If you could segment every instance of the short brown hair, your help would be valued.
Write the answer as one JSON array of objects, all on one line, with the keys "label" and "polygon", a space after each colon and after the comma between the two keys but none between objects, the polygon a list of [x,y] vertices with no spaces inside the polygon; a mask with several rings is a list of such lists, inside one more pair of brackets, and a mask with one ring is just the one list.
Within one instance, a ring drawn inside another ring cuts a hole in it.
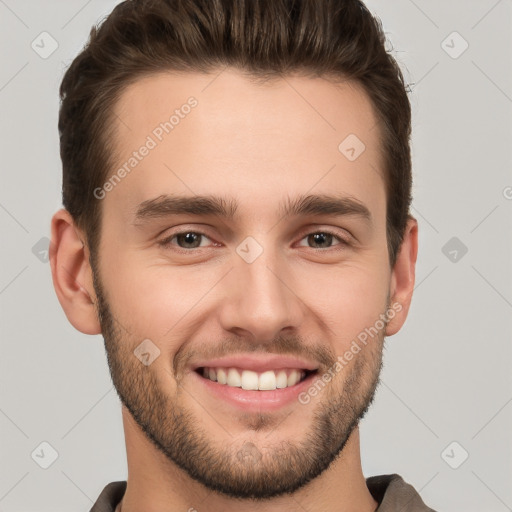
[{"label": "short brown hair", "polygon": [[61,105],[59,115],[60,150],[63,167],[63,205],[70,213],[78,227],[84,230],[93,258],[99,241],[101,222],[101,202],[92,192],[104,183],[114,164],[114,122],[113,108],[126,86],[143,77],[156,73],[175,70],[207,72],[226,66],[233,66],[257,78],[270,78],[298,72],[307,76],[330,76],[351,80],[363,86],[370,99],[378,120],[383,154],[387,205],[386,224],[389,261],[394,266],[409,216],[412,181],[410,148],[411,110],[401,70],[393,57],[385,49],[385,37],[380,20],[372,15],[360,0],[127,0],[117,5],[105,21],[91,29],[89,41],[64,74],[60,89]]}]

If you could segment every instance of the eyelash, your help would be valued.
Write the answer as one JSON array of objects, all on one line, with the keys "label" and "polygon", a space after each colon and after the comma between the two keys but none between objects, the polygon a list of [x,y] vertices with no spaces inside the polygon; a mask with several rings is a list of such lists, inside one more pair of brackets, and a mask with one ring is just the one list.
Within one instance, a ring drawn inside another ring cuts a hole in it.
[{"label": "eyelash", "polygon": [[[177,245],[171,243],[177,236],[189,234],[191,233],[210,239],[206,234],[199,231],[188,230],[177,232],[157,243],[162,247],[167,248],[170,246],[175,246],[173,250],[182,253],[190,253],[196,250],[206,248],[204,247],[198,247],[187,249],[182,248]],[[351,244],[339,235],[328,229],[324,230],[319,230],[306,233],[300,240],[301,241],[311,235],[320,234],[332,235],[339,243],[331,247],[325,248],[319,248],[309,247],[319,251],[324,251],[335,248],[337,245],[342,246],[348,246]],[[337,251],[341,249],[333,249]]]}]

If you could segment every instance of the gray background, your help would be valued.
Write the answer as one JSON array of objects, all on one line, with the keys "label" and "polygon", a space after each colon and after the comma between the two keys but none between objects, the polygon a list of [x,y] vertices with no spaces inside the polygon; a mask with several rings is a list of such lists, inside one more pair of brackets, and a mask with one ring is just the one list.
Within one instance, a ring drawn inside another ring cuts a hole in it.
[{"label": "gray background", "polygon": [[[402,331],[387,340],[384,371],[374,404],[361,426],[364,476],[397,472],[418,489],[427,504],[440,511],[512,511],[512,379],[511,364],[512,302],[511,270],[512,218],[511,134],[512,128],[512,0],[390,0],[384,3],[373,0],[367,4],[380,17],[410,86],[413,109],[414,215],[418,218],[420,246],[415,293],[409,317]],[[119,402],[110,380],[101,337],[81,335],[67,322],[54,293],[45,251],[51,216],[60,206],[60,164],[57,127],[58,87],[64,71],[86,40],[91,26],[108,13],[117,2],[100,0],[23,1],[0,0],[0,49],[1,164],[0,217],[2,240],[0,275],[1,332],[0,389],[0,512],[89,510],[106,483],[126,478],[126,458]],[[44,59],[31,48],[32,41],[51,50],[49,36],[38,36],[45,30],[59,43],[56,51]],[[48,442],[59,456],[47,470],[38,465],[50,462],[51,450],[40,443]],[[465,40],[470,46],[460,56]]]}]

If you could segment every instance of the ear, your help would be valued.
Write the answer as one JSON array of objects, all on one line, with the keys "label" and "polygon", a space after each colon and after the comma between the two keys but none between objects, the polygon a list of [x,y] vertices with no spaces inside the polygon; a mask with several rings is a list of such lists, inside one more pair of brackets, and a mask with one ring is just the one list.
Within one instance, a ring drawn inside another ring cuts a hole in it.
[{"label": "ear", "polygon": [[395,312],[394,316],[389,315],[389,321],[386,330],[386,336],[390,336],[397,333],[404,324],[408,314],[414,288],[415,280],[415,266],[417,257],[418,245],[418,225],[416,219],[410,215],[406,228],[403,240],[392,273],[390,287],[391,307]]},{"label": "ear", "polygon": [[71,216],[67,210],[61,209],[54,214],[51,223],[51,240],[49,256],[51,268],[53,284],[60,303],[70,323],[79,331],[86,334],[101,334],[101,329],[95,306],[96,300],[92,278],[92,270],[89,263],[89,251],[84,241],[85,236],[75,225]]}]

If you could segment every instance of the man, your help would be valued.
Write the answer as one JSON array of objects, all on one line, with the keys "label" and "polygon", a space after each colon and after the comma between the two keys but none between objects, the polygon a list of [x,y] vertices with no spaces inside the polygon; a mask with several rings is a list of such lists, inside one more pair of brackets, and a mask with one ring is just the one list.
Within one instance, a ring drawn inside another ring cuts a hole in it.
[{"label": "man", "polygon": [[128,480],[107,485],[92,508],[92,512],[261,511],[359,512],[430,511],[413,487],[396,474],[363,477],[358,424],[371,404],[380,377],[384,338],[398,332],[406,320],[414,286],[418,228],[411,215],[410,107],[399,68],[385,50],[381,25],[358,0],[142,0],[123,2],[116,7],[69,68],[61,84],[60,126],[64,208],[53,215],[51,267],[56,292],[69,321],[82,333],[103,335],[112,379],[121,401],[128,462]]}]

